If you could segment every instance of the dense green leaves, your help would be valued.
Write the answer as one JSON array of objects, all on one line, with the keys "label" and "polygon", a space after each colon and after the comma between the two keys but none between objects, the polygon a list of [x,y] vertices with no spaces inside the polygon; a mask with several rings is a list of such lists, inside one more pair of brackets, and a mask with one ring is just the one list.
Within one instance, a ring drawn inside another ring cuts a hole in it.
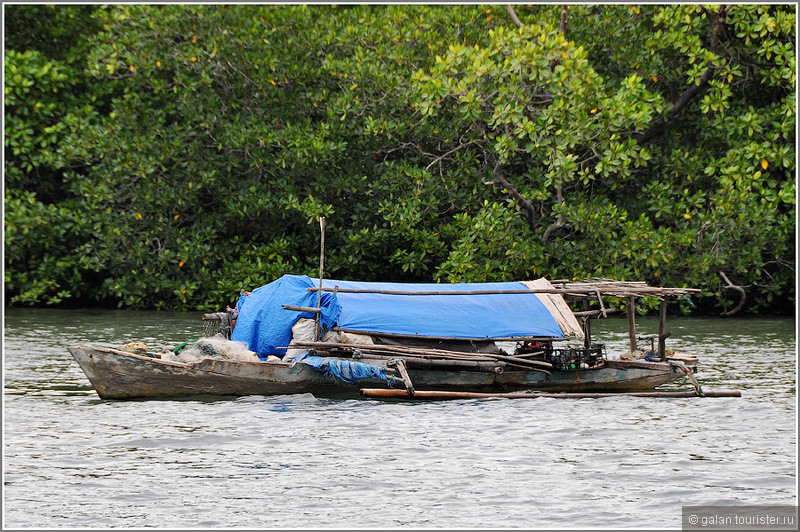
[{"label": "dense green leaves", "polygon": [[795,237],[795,8],[757,5],[573,6],[562,22],[560,5],[515,6],[522,24],[517,27],[503,6],[392,6],[124,5],[106,6],[7,6],[5,71],[6,301],[13,304],[113,304],[134,308],[217,308],[236,299],[240,289],[251,289],[286,273],[317,273],[319,216],[328,218],[326,273],[337,278],[449,282],[602,276],[704,288],[701,309],[729,307],[719,272],[748,289],[752,309],[781,311],[793,305]]}]

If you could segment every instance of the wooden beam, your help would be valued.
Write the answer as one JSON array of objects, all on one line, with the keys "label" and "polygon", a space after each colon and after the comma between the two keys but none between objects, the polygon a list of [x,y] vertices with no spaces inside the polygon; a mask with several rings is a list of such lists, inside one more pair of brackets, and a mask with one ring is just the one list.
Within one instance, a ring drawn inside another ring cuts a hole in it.
[{"label": "wooden beam", "polygon": [[321,311],[320,308],[289,305],[282,305],[282,308],[286,310],[315,313],[316,314],[320,314]]},{"label": "wooden beam", "polygon": [[394,366],[400,374],[406,387],[406,392],[411,396],[415,396],[415,390],[412,382],[406,370],[405,360],[399,359],[395,359],[393,364],[393,368]]},{"label": "wooden beam", "polygon": [[605,314],[609,314],[618,312],[618,309],[614,308],[608,308],[604,310],[595,310],[583,311],[573,312],[574,316],[579,317],[591,317],[602,316]]}]

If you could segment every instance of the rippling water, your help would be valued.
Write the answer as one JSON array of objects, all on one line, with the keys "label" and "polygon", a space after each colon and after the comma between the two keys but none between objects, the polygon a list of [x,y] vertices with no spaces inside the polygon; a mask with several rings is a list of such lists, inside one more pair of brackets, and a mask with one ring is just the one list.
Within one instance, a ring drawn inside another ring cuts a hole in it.
[{"label": "rippling water", "polygon": [[[795,322],[791,319],[672,319],[669,346],[700,355],[700,382],[708,389],[740,389],[743,398],[674,399],[618,398],[571,400],[541,398],[524,400],[494,399],[419,403],[322,399],[310,395],[134,401],[101,401],[64,347],[75,344],[120,345],[139,339],[152,346],[198,337],[202,325],[198,314],[114,311],[11,310],[6,310],[4,352],[4,527],[87,528],[210,528],[215,527],[306,528],[680,528],[682,504],[797,504],[797,427]],[[592,330],[612,350],[625,348],[627,337],[623,320],[608,320]],[[638,330],[643,333],[657,330],[654,320],[641,319]],[[672,389],[690,389],[688,382],[669,385]]]}]

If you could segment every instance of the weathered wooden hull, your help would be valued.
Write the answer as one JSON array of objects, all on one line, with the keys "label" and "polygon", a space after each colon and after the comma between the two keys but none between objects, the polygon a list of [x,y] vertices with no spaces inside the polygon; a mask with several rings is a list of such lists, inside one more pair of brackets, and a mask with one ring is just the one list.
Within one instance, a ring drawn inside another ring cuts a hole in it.
[{"label": "weathered wooden hull", "polygon": [[[133,354],[109,348],[76,346],[68,348],[100,396],[105,399],[123,399],[207,395],[276,395],[310,393],[319,396],[358,394],[359,388],[386,388],[386,384],[377,380],[366,380],[355,383],[347,383],[333,377],[327,377],[303,363],[269,362],[242,362],[212,359],[186,364]],[[416,390],[441,390],[487,392],[507,392],[524,390],[562,392],[617,392],[651,390],[658,386],[686,376],[666,363],[608,361],[603,369],[546,373],[530,371],[507,371],[499,374],[475,371],[448,371],[410,368],[408,372]]]}]

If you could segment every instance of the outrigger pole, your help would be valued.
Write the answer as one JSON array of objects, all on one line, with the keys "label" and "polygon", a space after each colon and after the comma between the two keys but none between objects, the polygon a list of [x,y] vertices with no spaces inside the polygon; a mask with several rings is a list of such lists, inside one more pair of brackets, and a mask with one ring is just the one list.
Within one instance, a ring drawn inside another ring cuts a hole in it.
[{"label": "outrigger pole", "polygon": [[359,393],[364,397],[390,399],[407,399],[411,398],[421,400],[473,399],[492,398],[522,399],[529,398],[551,398],[574,399],[617,397],[629,396],[634,397],[667,398],[716,397],[741,397],[741,392],[737,390],[727,390],[707,391],[700,395],[694,391],[683,392],[679,391],[653,391],[631,392],[608,392],[592,393],[588,392],[572,393],[563,392],[553,393],[490,393],[447,391],[421,391],[417,390],[412,394],[405,390],[397,389],[376,389],[362,388]]}]

